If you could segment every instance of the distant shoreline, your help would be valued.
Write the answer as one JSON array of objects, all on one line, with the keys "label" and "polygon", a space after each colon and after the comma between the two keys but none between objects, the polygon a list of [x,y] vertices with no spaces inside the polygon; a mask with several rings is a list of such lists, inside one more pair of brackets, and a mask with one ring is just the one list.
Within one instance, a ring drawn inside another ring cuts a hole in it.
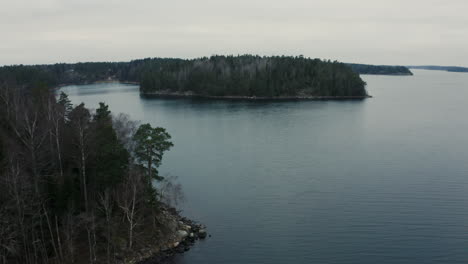
[{"label": "distant shoreline", "polygon": [[[181,93],[177,92],[159,92],[145,93],[140,91],[140,95],[144,97],[151,98],[172,99],[195,98],[202,99],[225,100],[236,100],[259,101],[276,100],[280,101],[293,100],[337,100],[361,100],[369,98],[374,98],[370,95],[362,96],[308,96],[306,95],[288,96],[260,97],[256,96],[217,96],[201,95],[190,92]],[[98,81],[75,84],[61,84],[57,85],[56,90],[66,86],[77,85],[104,84],[102,83],[116,83],[134,85],[141,85],[137,82],[128,81],[110,80],[101,80],[103,81]]]},{"label": "distant shoreline", "polygon": [[412,76],[415,74],[411,73],[360,73],[360,75],[371,75],[388,76]]},{"label": "distant shoreline", "polygon": [[101,81],[96,81],[77,83],[65,83],[59,84],[54,88],[58,89],[62,87],[76,85],[87,85],[96,84],[115,83],[125,84],[134,85],[140,85],[140,83],[138,82],[128,81],[110,80],[99,80]]},{"label": "distant shoreline", "polygon": [[361,100],[369,98],[373,97],[369,95],[363,96],[308,96],[306,95],[288,96],[260,97],[256,96],[215,96],[194,94],[189,92],[185,93],[164,92],[160,92],[144,93],[140,92],[141,96],[149,98],[163,98],[171,99],[194,98],[204,99],[227,100],[239,100],[256,101],[279,100]]},{"label": "distant shoreline", "polygon": [[468,68],[467,67],[453,66],[439,66],[431,65],[427,65],[425,66],[409,66],[407,67],[411,69],[426,70],[433,70],[442,71],[453,72],[466,73],[468,72]]}]

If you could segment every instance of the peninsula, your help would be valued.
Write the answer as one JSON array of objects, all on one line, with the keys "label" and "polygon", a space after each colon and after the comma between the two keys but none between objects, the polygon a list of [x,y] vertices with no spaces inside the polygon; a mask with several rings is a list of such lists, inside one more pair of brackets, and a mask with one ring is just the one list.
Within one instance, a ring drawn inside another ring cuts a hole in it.
[{"label": "peninsula", "polygon": [[2,68],[0,76],[0,183],[0,263],[138,263],[166,263],[174,254],[187,251],[195,241],[209,236],[204,226],[181,216],[175,208],[182,196],[181,186],[173,179],[160,175],[158,169],[162,162],[163,154],[173,147],[170,134],[163,128],[133,121],[125,114],[114,115],[103,101],[93,111],[83,104],[73,105],[65,93],[58,94],[51,84],[57,83],[59,75],[55,76],[48,66],[19,66]]}]

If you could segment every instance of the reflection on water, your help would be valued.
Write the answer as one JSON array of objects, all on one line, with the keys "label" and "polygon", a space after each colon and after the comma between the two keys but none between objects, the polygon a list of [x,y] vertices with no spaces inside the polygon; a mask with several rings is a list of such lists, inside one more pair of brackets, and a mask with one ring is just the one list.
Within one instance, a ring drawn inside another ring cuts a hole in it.
[{"label": "reflection on water", "polygon": [[72,85],[61,88],[61,90],[71,96],[78,96],[97,95],[113,93],[133,93],[138,92],[139,87],[137,85],[117,83],[109,82],[111,83],[104,83],[84,85]]}]

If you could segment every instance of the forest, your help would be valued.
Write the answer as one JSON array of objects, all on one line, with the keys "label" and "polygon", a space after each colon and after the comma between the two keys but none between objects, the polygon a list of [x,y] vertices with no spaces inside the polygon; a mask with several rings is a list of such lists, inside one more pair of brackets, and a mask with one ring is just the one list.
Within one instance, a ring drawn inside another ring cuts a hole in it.
[{"label": "forest", "polygon": [[289,96],[308,97],[320,96],[339,97],[366,97],[365,82],[347,65],[342,63],[302,57],[281,56],[265,57],[249,55],[240,56],[213,56],[194,59],[156,58],[136,60],[129,62],[107,62],[42,65],[27,66],[23,65],[5,66],[0,68],[0,78],[29,83],[32,80],[51,86],[92,83],[98,81],[118,81],[139,83],[142,94],[162,93],[175,94],[189,93],[194,95],[213,96],[279,97]]},{"label": "forest", "polygon": [[354,71],[360,74],[386,75],[413,75],[413,74],[409,69],[408,67],[402,66],[391,66],[379,65],[357,64],[350,64],[352,63],[348,64]]},{"label": "forest", "polygon": [[[181,197],[180,186],[164,178],[158,170],[165,152],[173,146],[169,133],[163,128],[131,121],[125,114],[113,114],[105,103],[101,103],[92,110],[81,104],[73,106],[67,95],[50,88],[59,82],[53,74],[39,67],[19,67],[6,70],[17,70],[16,74],[3,75],[0,83],[0,263],[32,264],[37,263],[117,263],[141,248],[150,245],[157,247],[171,231],[167,215],[168,204],[175,204]],[[95,75],[98,80],[102,72],[96,71]]]},{"label": "forest", "polygon": [[215,56],[191,60],[175,60],[160,64],[156,63],[145,69],[140,84],[142,93],[192,93],[196,95],[211,96],[281,97],[302,97],[325,96],[336,97],[359,96],[366,96],[365,83],[359,76],[343,63],[326,61],[301,57],[264,57],[248,55],[242,56]]}]

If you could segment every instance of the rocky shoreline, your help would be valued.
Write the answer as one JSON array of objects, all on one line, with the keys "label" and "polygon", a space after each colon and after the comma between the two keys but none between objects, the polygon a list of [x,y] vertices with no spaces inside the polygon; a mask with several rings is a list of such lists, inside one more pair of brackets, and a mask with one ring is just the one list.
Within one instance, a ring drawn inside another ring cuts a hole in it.
[{"label": "rocky shoreline", "polygon": [[128,259],[123,263],[150,264],[159,264],[172,263],[172,260],[175,255],[184,253],[189,250],[194,245],[197,240],[204,240],[209,236],[204,225],[196,222],[180,215],[178,211],[175,208],[168,207],[164,208],[162,213],[167,220],[170,233],[163,242],[159,242],[160,245],[152,249],[148,248],[140,249],[140,253],[135,258],[128,260]]}]

